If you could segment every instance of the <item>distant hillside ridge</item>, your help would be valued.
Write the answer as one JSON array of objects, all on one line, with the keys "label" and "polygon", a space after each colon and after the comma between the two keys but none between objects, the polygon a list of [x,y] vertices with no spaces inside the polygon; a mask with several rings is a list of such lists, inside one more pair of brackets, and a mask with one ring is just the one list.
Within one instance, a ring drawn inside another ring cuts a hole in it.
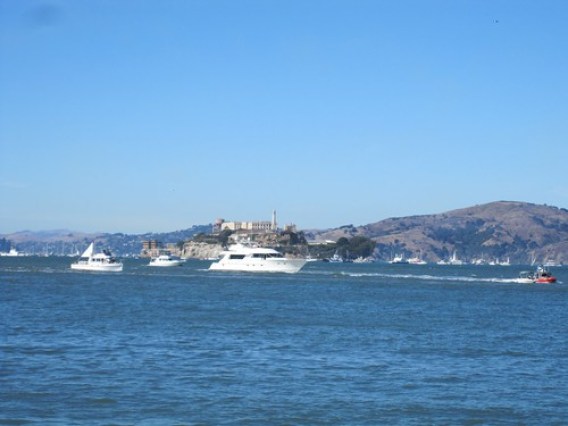
[{"label": "distant hillside ridge", "polygon": [[455,252],[460,259],[470,261],[482,259],[488,262],[498,259],[502,261],[508,259],[511,263],[522,264],[551,262],[568,264],[568,210],[551,206],[511,201],[498,201],[438,214],[392,218],[362,226],[349,225],[327,230],[317,230],[306,232],[306,237],[317,241],[336,240],[342,237],[364,236],[372,239],[378,244],[374,254],[380,259],[389,260],[396,254],[401,254],[407,257],[419,256],[428,261],[432,262],[448,258]]},{"label": "distant hillside ridge", "polygon": [[[568,210],[551,206],[511,201],[498,201],[438,214],[391,218],[362,226],[347,225],[332,229],[303,231],[307,240],[323,241],[330,240],[336,241],[343,237],[365,236],[376,242],[374,256],[381,260],[389,260],[396,255],[403,255],[408,258],[418,256],[430,262],[447,259],[455,252],[460,259],[466,261],[482,260],[489,263],[498,260],[518,264],[545,263],[568,264]],[[89,234],[65,230],[34,232],[26,231],[0,236],[7,250],[10,243],[20,251],[30,254],[70,255],[83,251],[91,241],[95,240],[99,248],[109,248],[118,256],[139,255],[144,240],[157,240],[163,243],[183,243],[199,233],[212,233],[212,224],[206,225],[195,225],[187,229],[167,233],[148,233],[140,235],[116,234]]]},{"label": "distant hillside ridge", "polygon": [[116,256],[132,256],[140,254],[143,241],[154,240],[164,243],[181,243],[199,233],[211,233],[212,225],[208,225],[195,225],[190,228],[171,232],[136,234],[111,233],[85,233],[66,230],[42,231],[23,231],[10,234],[0,235],[0,240],[8,241],[20,251],[30,254],[39,255],[56,255],[63,256],[75,254],[84,250],[94,240],[98,249],[109,248]]}]

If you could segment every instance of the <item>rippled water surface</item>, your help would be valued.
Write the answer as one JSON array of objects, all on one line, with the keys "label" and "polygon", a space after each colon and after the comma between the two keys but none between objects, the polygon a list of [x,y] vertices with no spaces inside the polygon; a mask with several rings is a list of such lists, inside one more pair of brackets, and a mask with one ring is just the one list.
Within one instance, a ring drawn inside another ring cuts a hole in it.
[{"label": "rippled water surface", "polygon": [[471,267],[310,263],[297,275],[220,273],[207,271],[208,262],[189,262],[180,268],[148,268],[143,261],[126,261],[124,273],[83,273],[69,270],[70,259],[44,258],[0,258],[0,424],[200,424],[286,425],[389,424],[418,425],[431,424],[568,424],[568,268],[552,269],[560,282],[553,285],[525,285],[513,282],[521,267]]}]

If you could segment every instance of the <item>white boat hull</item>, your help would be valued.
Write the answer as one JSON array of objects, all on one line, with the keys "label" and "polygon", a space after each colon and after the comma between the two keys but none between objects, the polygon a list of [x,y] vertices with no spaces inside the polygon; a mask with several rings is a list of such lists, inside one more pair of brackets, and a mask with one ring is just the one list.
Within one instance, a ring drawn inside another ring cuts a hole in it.
[{"label": "white boat hull", "polygon": [[514,282],[522,284],[532,284],[534,283],[534,279],[528,278],[518,278],[514,280]]},{"label": "white boat hull", "polygon": [[110,272],[121,272],[123,269],[123,263],[117,263],[101,265],[83,264],[76,263],[71,265],[71,269],[76,270],[87,271]]},{"label": "white boat hull", "polygon": [[293,259],[275,258],[273,259],[251,259],[237,260],[223,259],[210,265],[209,270],[226,271],[255,272],[284,273],[298,273],[306,263],[306,259]]},{"label": "white boat hull", "polygon": [[169,261],[165,261],[151,262],[147,265],[149,266],[158,267],[172,267],[179,266],[183,265],[184,261],[182,260],[173,260]]}]

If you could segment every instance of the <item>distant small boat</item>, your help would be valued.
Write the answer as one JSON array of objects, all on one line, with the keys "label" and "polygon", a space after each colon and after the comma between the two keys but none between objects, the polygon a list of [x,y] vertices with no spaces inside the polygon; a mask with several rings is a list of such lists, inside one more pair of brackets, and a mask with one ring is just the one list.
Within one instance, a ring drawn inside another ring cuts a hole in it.
[{"label": "distant small boat", "polygon": [[23,256],[26,254],[17,251],[15,248],[12,248],[8,251],[10,252],[0,252],[0,256],[7,257],[14,257]]},{"label": "distant small boat", "polygon": [[184,260],[180,258],[175,256],[167,255],[163,254],[151,259],[148,266],[165,267],[180,266],[184,264]]},{"label": "distant small boat", "polygon": [[452,256],[449,261],[449,264],[452,265],[462,265],[465,263],[457,257],[457,254],[455,250]]},{"label": "distant small boat", "polygon": [[440,265],[464,265],[464,262],[457,257],[457,254],[455,250],[449,260],[445,261],[446,260],[441,260],[436,264]]},{"label": "distant small boat", "polygon": [[497,258],[494,260],[489,262],[489,265],[494,266],[510,266],[510,259],[508,258],[504,261],[502,261]]},{"label": "distant small boat", "polygon": [[418,256],[412,257],[408,259],[408,263],[414,265],[426,265],[427,263],[426,261],[422,259],[420,255]]},{"label": "distant small boat", "polygon": [[359,256],[353,260],[353,263],[373,263],[374,261],[372,257],[365,257]]},{"label": "distant small boat", "polygon": [[343,263],[345,259],[336,252],[331,258],[326,259],[327,262],[332,263]]},{"label": "distant small boat", "polygon": [[400,255],[396,255],[388,262],[391,264],[407,264],[410,262],[403,257],[405,256]]},{"label": "distant small boat", "polygon": [[76,263],[71,264],[71,269],[76,270],[110,272],[121,272],[123,269],[123,264],[113,257],[109,250],[105,250],[101,253],[94,254],[94,243],[93,241],[84,252]]}]

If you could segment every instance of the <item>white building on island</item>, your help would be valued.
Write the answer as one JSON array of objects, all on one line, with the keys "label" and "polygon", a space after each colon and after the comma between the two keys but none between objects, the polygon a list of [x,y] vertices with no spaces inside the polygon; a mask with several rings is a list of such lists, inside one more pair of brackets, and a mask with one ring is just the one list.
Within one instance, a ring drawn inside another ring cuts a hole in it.
[{"label": "white building on island", "polygon": [[226,221],[223,219],[216,219],[213,229],[214,234],[227,230],[237,232],[241,231],[253,233],[262,233],[277,232],[278,228],[276,218],[276,212],[274,209],[271,221]]}]

